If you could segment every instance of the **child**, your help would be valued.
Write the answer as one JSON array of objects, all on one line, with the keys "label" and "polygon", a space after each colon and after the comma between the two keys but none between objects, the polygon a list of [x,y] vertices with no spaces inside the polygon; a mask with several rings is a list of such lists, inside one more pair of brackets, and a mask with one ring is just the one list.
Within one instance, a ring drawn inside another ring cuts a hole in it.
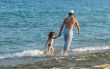
[{"label": "child", "polygon": [[48,42],[48,49],[45,53],[44,51],[44,55],[47,55],[48,52],[51,52],[52,55],[54,51],[53,44],[54,39],[58,37],[55,37],[55,32],[50,32],[48,36],[48,41],[47,39],[45,47],[46,46]]}]

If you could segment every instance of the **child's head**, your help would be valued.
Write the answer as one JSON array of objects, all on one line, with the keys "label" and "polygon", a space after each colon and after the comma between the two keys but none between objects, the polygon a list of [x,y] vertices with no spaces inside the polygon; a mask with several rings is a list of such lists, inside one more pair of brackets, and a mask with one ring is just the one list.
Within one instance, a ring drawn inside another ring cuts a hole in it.
[{"label": "child's head", "polygon": [[54,38],[55,36],[55,32],[50,32],[48,36],[50,38]]}]

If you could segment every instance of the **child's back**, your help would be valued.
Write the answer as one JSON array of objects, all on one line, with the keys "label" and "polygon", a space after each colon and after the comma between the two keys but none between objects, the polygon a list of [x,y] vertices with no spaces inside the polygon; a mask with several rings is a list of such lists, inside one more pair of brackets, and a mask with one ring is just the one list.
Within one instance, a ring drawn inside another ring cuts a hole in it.
[{"label": "child's back", "polygon": [[53,44],[53,42],[55,38],[55,32],[50,32],[48,36],[48,41],[47,39],[46,46],[48,42],[48,49],[45,53],[44,51],[44,55],[47,55],[48,52],[51,52],[52,55],[54,51]]}]

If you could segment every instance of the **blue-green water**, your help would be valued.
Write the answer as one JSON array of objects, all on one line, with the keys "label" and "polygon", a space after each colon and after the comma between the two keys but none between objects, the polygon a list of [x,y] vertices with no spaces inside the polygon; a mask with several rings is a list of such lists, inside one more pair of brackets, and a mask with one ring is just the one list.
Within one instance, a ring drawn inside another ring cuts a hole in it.
[{"label": "blue-green water", "polygon": [[[81,28],[80,36],[78,38],[77,31],[77,27],[74,28],[74,38],[71,45],[71,48],[74,48],[74,51],[78,50],[82,51],[91,50],[91,48],[95,50],[109,49],[110,47],[110,4],[110,0],[0,0],[0,58],[6,58],[18,56],[20,57],[27,56],[37,56],[42,53],[41,49],[44,48],[45,43],[48,37],[48,33],[51,31],[55,31],[57,35],[58,34],[61,24],[62,23],[64,18],[67,17],[67,12],[72,9],[74,9],[76,14],[77,15],[75,15],[78,20],[79,24]],[[54,41],[54,47],[59,47],[59,46],[63,47],[63,34],[62,36]]]}]

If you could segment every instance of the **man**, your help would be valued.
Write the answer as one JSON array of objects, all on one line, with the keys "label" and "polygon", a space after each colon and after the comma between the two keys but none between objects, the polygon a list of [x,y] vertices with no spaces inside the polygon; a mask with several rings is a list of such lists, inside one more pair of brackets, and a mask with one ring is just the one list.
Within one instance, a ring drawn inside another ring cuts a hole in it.
[{"label": "man", "polygon": [[64,21],[61,26],[60,31],[58,36],[61,36],[61,32],[62,32],[64,26],[65,26],[64,31],[64,43],[65,41],[64,46],[64,55],[67,55],[67,52],[70,46],[73,36],[73,29],[76,24],[78,30],[78,34],[80,34],[80,26],[78,25],[78,21],[77,20],[74,16],[75,13],[74,10],[70,10],[68,13],[68,17],[64,19]]}]

